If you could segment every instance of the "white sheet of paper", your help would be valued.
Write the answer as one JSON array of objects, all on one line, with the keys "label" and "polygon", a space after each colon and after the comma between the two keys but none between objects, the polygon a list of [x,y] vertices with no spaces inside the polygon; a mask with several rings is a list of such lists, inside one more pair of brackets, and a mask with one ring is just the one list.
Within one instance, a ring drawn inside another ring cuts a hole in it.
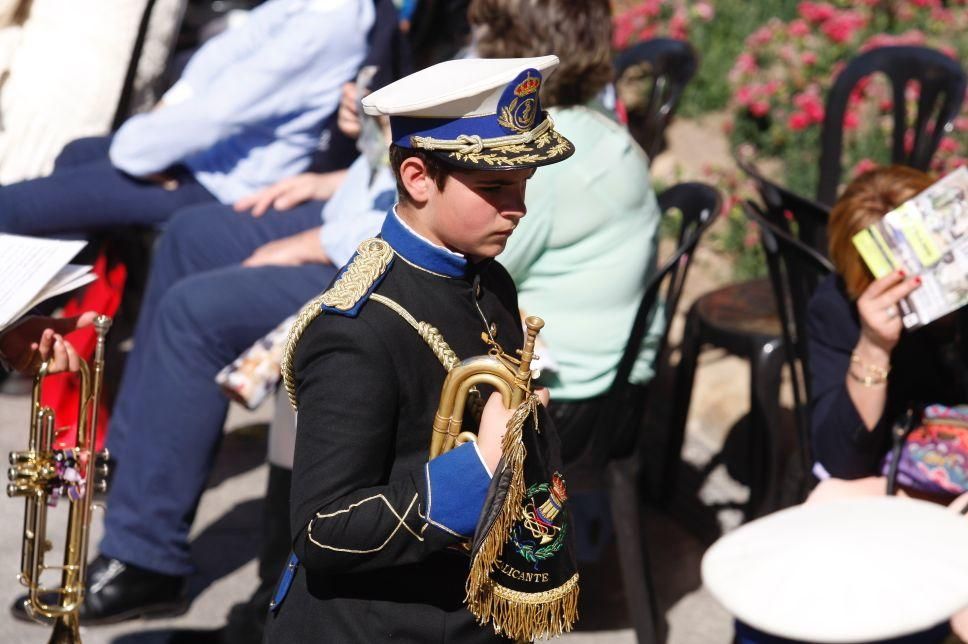
[{"label": "white sheet of paper", "polygon": [[63,241],[5,234],[0,234],[0,330],[17,320],[21,315],[41,301],[76,288],[93,280],[94,276],[89,274],[90,267],[68,265],[69,261],[86,245],[86,241]]},{"label": "white sheet of paper", "polygon": [[24,313],[45,300],[61,294],[69,292],[94,281],[98,277],[92,272],[93,266],[69,264],[64,267],[24,309],[21,313]]}]

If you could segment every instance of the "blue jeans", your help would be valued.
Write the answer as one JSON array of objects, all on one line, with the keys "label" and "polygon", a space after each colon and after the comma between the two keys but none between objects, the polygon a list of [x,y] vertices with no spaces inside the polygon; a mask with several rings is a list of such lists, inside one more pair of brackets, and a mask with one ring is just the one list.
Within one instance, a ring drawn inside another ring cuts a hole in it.
[{"label": "blue jeans", "polygon": [[148,181],[138,179],[115,169],[107,156],[111,137],[93,137],[74,141],[65,146],[55,162],[55,168],[50,176],[14,183],[0,188],[0,233],[42,236],[76,236],[120,226],[138,225],[157,226],[167,221],[178,208],[194,204],[217,203],[214,197],[184,169],[173,168],[169,174],[178,180],[178,187],[170,190]]},{"label": "blue jeans", "polygon": [[109,427],[107,445],[117,462],[111,485],[101,553],[163,574],[186,575],[193,571],[188,541],[189,530],[222,437],[228,402],[213,380],[218,371],[326,287],[337,271],[333,266],[319,264],[246,268],[239,264],[261,245],[320,225],[321,202],[311,202],[286,213],[271,211],[260,218],[233,212],[228,206],[210,205],[185,208],[173,217],[158,243],[134,339]]}]

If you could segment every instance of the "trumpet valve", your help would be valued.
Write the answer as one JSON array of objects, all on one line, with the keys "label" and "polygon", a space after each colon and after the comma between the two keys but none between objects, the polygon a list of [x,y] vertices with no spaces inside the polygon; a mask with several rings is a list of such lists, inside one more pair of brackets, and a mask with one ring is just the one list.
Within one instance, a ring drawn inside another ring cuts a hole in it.
[{"label": "trumpet valve", "polygon": [[8,480],[15,483],[36,478],[36,470],[30,466],[30,468],[23,466],[15,466],[8,468],[7,472]]},{"label": "trumpet valve", "polygon": [[35,490],[35,485],[29,481],[18,481],[7,485],[6,490],[7,496],[12,498],[17,497],[30,496],[34,494]]},{"label": "trumpet valve", "polygon": [[36,452],[30,451],[10,451],[8,458],[9,464],[14,466],[26,463],[30,463],[36,459]]}]

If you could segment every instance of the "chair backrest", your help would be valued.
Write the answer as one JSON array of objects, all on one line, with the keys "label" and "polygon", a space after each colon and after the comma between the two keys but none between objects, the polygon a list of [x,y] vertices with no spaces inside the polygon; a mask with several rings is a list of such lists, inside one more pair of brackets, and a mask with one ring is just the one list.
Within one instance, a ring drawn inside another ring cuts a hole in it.
[{"label": "chair backrest", "polygon": [[657,359],[664,354],[670,327],[696,247],[702,236],[715,220],[721,208],[720,193],[711,186],[697,182],[675,184],[657,197],[664,216],[669,216],[669,211],[675,207],[682,215],[676,251],[649,278],[630,331],[628,340],[609,391],[606,409],[599,417],[595,433],[609,432],[609,456],[629,454],[635,443],[637,423],[641,418],[646,399],[629,380],[646,334],[651,327],[658,302],[663,301],[665,324],[656,352]]},{"label": "chair backrest", "polygon": [[[928,48],[915,46],[897,46],[873,49],[851,60],[836,80],[828,95],[822,133],[822,142],[817,200],[832,205],[836,198],[842,170],[843,122],[851,91],[860,79],[878,72],[883,73],[891,82],[893,97],[893,125],[891,162],[910,166],[920,170],[927,169],[944,133],[950,132],[965,95],[966,76],[958,62],[939,52]],[[911,80],[920,83],[920,92],[913,124],[913,145],[906,150],[905,141],[908,119],[905,89]]]},{"label": "chair backrest", "polygon": [[642,100],[626,105],[629,132],[652,160],[665,148],[665,130],[676,110],[684,88],[695,74],[698,67],[698,55],[688,42],[666,38],[657,38],[636,44],[618,54],[615,61],[615,71],[616,85],[620,88],[624,81],[631,83],[643,76],[649,78],[647,95]]},{"label": "chair backrest", "polygon": [[775,224],[759,205],[750,201],[745,201],[742,206],[747,217],[759,226],[781,326],[786,360],[790,370],[794,399],[794,408],[804,473],[811,468],[809,432],[808,402],[810,398],[809,380],[805,375],[809,373],[806,325],[808,304],[817,286],[824,277],[834,271],[834,267],[826,257],[792,235],[789,230]]},{"label": "chair backrest", "polygon": [[762,214],[770,222],[787,232],[791,232],[790,219],[796,223],[796,236],[804,244],[825,257],[828,253],[827,228],[829,217],[829,207],[811,199],[797,194],[765,177],[751,161],[736,155],[735,160],[740,169],[752,180],[765,206]]},{"label": "chair backrest", "polygon": [[177,39],[183,25],[189,6],[188,0],[147,0],[132,49],[127,70],[113,118],[111,131],[118,129],[125,120],[135,113],[151,108],[164,88],[165,72],[174,54]]}]

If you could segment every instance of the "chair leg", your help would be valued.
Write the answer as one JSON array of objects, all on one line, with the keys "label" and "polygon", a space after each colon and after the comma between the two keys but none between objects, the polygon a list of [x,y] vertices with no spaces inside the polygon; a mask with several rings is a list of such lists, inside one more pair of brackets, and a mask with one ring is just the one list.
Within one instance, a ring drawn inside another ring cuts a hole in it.
[{"label": "chair leg", "polygon": [[641,511],[640,500],[638,494],[636,456],[626,459],[610,462],[606,467],[607,481],[625,596],[628,610],[639,644],[653,644],[659,641],[658,614],[647,550],[640,529]]},{"label": "chair leg", "polygon": [[804,363],[796,360],[790,360],[788,355],[788,361],[793,374],[794,399],[797,449],[795,464],[799,469],[799,479],[796,486],[794,500],[798,503],[804,501],[809,492],[812,466],[812,451],[809,409],[809,393],[805,383],[808,376]]},{"label": "chair leg", "polygon": [[[763,345],[758,353],[751,361],[751,430],[750,435],[753,472],[760,475],[752,477],[749,509],[751,516],[760,516],[778,508],[781,477],[786,468],[782,452],[779,393],[785,356],[782,341],[778,339]],[[765,471],[759,470],[758,465],[763,465]]]},{"label": "chair leg", "polygon": [[665,456],[661,464],[660,498],[665,505],[669,502],[676,488],[686,425],[689,411],[696,368],[701,346],[701,324],[697,310],[694,306],[688,313],[683,336],[680,347],[680,359],[675,372],[675,381],[672,404],[665,440]]}]

